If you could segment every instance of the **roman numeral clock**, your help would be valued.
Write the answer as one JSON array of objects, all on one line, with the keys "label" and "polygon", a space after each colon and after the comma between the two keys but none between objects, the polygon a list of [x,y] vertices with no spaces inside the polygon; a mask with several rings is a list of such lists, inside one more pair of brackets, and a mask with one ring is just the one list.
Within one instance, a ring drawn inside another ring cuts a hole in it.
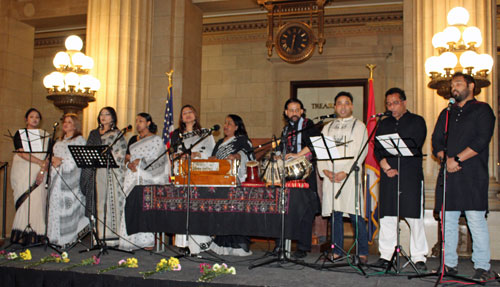
[{"label": "roman numeral clock", "polygon": [[[323,29],[324,23],[324,6],[328,0],[307,0],[301,1],[279,0],[258,0],[259,4],[268,10],[268,31],[268,37],[266,44],[268,51],[268,57],[272,56],[273,47],[275,47],[278,55],[282,60],[289,63],[296,64],[304,62],[311,58],[317,44],[319,54],[323,53],[323,48],[325,41]],[[318,36],[317,38],[313,29],[313,24],[316,24],[318,31]],[[276,37],[274,34],[275,27],[277,27]]]}]

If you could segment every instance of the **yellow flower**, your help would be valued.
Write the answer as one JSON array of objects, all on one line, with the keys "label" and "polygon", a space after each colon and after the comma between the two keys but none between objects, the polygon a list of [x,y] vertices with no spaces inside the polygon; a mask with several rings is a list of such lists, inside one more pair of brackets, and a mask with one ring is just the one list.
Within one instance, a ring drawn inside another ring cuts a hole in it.
[{"label": "yellow flower", "polygon": [[68,258],[64,258],[62,259],[64,263],[66,263],[70,262],[70,259]]},{"label": "yellow flower", "polygon": [[32,257],[31,253],[29,249],[25,250],[25,251],[20,253],[20,257],[24,260],[31,260],[32,258]]},{"label": "yellow flower", "polygon": [[137,268],[138,266],[138,260],[135,258],[127,258],[126,263],[129,268]]}]

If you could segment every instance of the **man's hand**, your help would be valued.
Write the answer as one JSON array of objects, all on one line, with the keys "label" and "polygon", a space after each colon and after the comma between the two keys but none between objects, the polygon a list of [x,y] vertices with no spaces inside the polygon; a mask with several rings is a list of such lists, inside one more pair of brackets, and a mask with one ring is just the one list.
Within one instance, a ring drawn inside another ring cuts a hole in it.
[{"label": "man's hand", "polygon": [[326,177],[332,182],[333,182],[333,173],[330,171],[326,169],[324,169],[323,172]]},{"label": "man's hand", "polygon": [[452,173],[456,172],[462,169],[462,167],[460,167],[458,161],[457,163],[453,157],[448,157],[447,160],[446,164],[447,166],[447,172]]},{"label": "man's hand", "polygon": [[339,183],[340,182],[346,178],[347,176],[347,174],[346,173],[342,171],[342,172],[335,173],[335,182]]},{"label": "man's hand", "polygon": [[285,159],[287,160],[291,158],[295,158],[299,155],[295,153],[289,153],[285,155]]}]

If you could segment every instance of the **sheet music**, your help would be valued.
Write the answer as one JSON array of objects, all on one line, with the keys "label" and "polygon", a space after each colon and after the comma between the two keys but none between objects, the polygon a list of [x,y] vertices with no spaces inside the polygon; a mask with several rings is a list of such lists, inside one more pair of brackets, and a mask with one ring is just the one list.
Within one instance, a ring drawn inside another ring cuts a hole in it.
[{"label": "sheet music", "polygon": [[[40,133],[40,129],[19,129],[18,131],[20,135],[23,148],[25,152],[43,152],[43,139]],[[27,130],[28,134],[25,134]]]},{"label": "sheet music", "polygon": [[324,136],[325,140],[327,144],[326,148],[321,136],[313,136],[315,137],[310,137],[312,143],[318,160],[328,160],[330,159],[328,155],[328,153],[326,149],[327,147],[328,148],[332,157],[332,159],[336,159],[341,157],[340,156],[334,140],[333,138],[328,136]]},{"label": "sheet music", "polygon": [[[398,149],[402,156],[413,156],[413,154],[407,146],[401,137],[396,133],[392,133],[394,134],[388,134],[384,135],[376,136],[376,138],[385,149],[391,154],[397,156],[398,154]],[[397,150],[395,146],[395,145],[397,145]]]}]

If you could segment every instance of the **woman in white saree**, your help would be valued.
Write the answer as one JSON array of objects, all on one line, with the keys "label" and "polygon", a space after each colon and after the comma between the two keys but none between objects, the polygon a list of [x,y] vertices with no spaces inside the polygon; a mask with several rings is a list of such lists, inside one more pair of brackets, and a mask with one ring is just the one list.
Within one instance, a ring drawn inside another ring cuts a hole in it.
[{"label": "woman in white saree", "polygon": [[[125,160],[127,168],[124,184],[125,195],[128,196],[136,185],[164,184],[168,183],[168,180],[170,167],[168,159],[165,153],[165,145],[160,137],[156,135],[157,127],[148,113],[139,113],[136,118],[136,130],[139,134],[130,138],[126,158]],[[123,215],[121,224],[120,233],[119,248],[126,250],[131,250],[143,248],[148,249],[152,249],[154,245],[154,234],[150,233],[142,232],[130,235],[127,233],[125,215]],[[149,167],[148,167],[155,159],[156,161]],[[156,160],[160,156],[159,160]]]},{"label": "woman in white saree", "polygon": [[[11,242],[26,245],[40,242],[43,238],[45,233],[45,223],[46,191],[44,182],[46,169],[46,153],[24,153],[29,150],[24,150],[20,132],[18,130],[14,136],[14,146],[17,153],[14,154],[10,179],[13,192],[13,197],[16,210],[11,233]],[[42,117],[38,110],[31,108],[25,114],[26,127],[24,130],[26,136],[25,145],[27,140],[33,140],[40,135],[42,150],[46,152],[48,148],[49,134],[45,131],[38,128]]]},{"label": "woman in white saree", "polygon": [[85,217],[85,198],[82,193],[80,187],[80,179],[81,169],[77,167],[75,162],[68,148],[69,145],[85,145],[86,141],[81,134],[81,122],[76,114],[64,114],[62,128],[63,133],[61,137],[54,146],[53,151],[51,178],[51,183],[49,195],[49,210],[47,235],[51,243],[61,246],[64,249],[76,241],[79,233],[89,224],[88,218]]}]

